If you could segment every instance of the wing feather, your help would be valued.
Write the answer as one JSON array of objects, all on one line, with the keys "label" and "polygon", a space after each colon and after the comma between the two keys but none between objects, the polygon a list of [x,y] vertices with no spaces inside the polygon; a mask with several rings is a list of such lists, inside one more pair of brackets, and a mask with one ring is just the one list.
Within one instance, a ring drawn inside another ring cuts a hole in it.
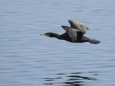
[{"label": "wing feather", "polygon": [[79,30],[73,29],[70,27],[66,26],[62,26],[62,27],[68,34],[72,41],[76,41],[77,39],[77,31]]},{"label": "wing feather", "polygon": [[84,33],[85,34],[88,28],[87,26],[83,24],[76,21],[70,20],[67,21],[70,23],[71,28],[77,29],[78,30]]}]

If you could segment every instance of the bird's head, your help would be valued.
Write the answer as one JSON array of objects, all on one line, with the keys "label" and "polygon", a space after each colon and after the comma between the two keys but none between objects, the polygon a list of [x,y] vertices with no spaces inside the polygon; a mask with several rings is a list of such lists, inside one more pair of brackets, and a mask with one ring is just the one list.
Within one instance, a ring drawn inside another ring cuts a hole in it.
[{"label": "bird's head", "polygon": [[43,34],[39,34],[42,35],[49,37],[56,37],[58,34],[50,32]]}]

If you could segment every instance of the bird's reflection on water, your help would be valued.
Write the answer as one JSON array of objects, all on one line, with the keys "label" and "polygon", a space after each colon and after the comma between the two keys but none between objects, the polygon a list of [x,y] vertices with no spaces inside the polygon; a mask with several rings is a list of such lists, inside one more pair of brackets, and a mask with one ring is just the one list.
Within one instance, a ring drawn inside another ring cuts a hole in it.
[{"label": "bird's reflection on water", "polygon": [[[98,79],[94,78],[94,77],[98,75],[98,72],[92,71],[94,72],[89,72],[85,73],[81,72],[76,72],[67,74],[65,73],[59,73],[55,76],[58,76],[54,78],[49,77],[51,78],[46,77],[48,78],[44,78],[45,83],[42,84],[47,85],[51,85],[56,86],[54,85],[58,86],[56,85],[63,86],[88,86],[87,83],[87,81],[95,81]],[[90,77],[84,75],[86,75],[86,74],[90,76]]]}]

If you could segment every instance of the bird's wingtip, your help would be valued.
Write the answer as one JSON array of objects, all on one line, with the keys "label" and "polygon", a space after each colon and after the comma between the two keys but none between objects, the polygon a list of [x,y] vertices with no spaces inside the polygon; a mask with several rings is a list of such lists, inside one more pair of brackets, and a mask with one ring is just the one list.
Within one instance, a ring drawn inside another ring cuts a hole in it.
[{"label": "bird's wingtip", "polygon": [[60,27],[65,28],[70,28],[67,26],[61,25],[63,26]]},{"label": "bird's wingtip", "polygon": [[68,20],[69,23],[71,20]]},{"label": "bird's wingtip", "polygon": [[73,22],[71,21],[73,20],[68,20],[69,23]]}]

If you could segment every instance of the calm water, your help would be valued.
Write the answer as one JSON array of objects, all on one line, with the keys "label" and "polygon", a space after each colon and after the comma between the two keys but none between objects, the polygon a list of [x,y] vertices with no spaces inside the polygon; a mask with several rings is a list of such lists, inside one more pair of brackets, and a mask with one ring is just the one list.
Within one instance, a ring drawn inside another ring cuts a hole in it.
[{"label": "calm water", "polygon": [[[115,0],[1,0],[0,3],[0,86],[115,86],[115,28]],[[70,24],[66,21],[70,19],[78,21],[83,23],[87,25],[89,29],[86,35],[91,38],[97,39],[101,41],[101,44],[95,45],[88,43],[70,43],[62,40],[58,40],[54,38],[50,38],[38,35],[47,32],[53,32],[61,34],[65,31],[59,26],[64,25],[68,25]]]}]

